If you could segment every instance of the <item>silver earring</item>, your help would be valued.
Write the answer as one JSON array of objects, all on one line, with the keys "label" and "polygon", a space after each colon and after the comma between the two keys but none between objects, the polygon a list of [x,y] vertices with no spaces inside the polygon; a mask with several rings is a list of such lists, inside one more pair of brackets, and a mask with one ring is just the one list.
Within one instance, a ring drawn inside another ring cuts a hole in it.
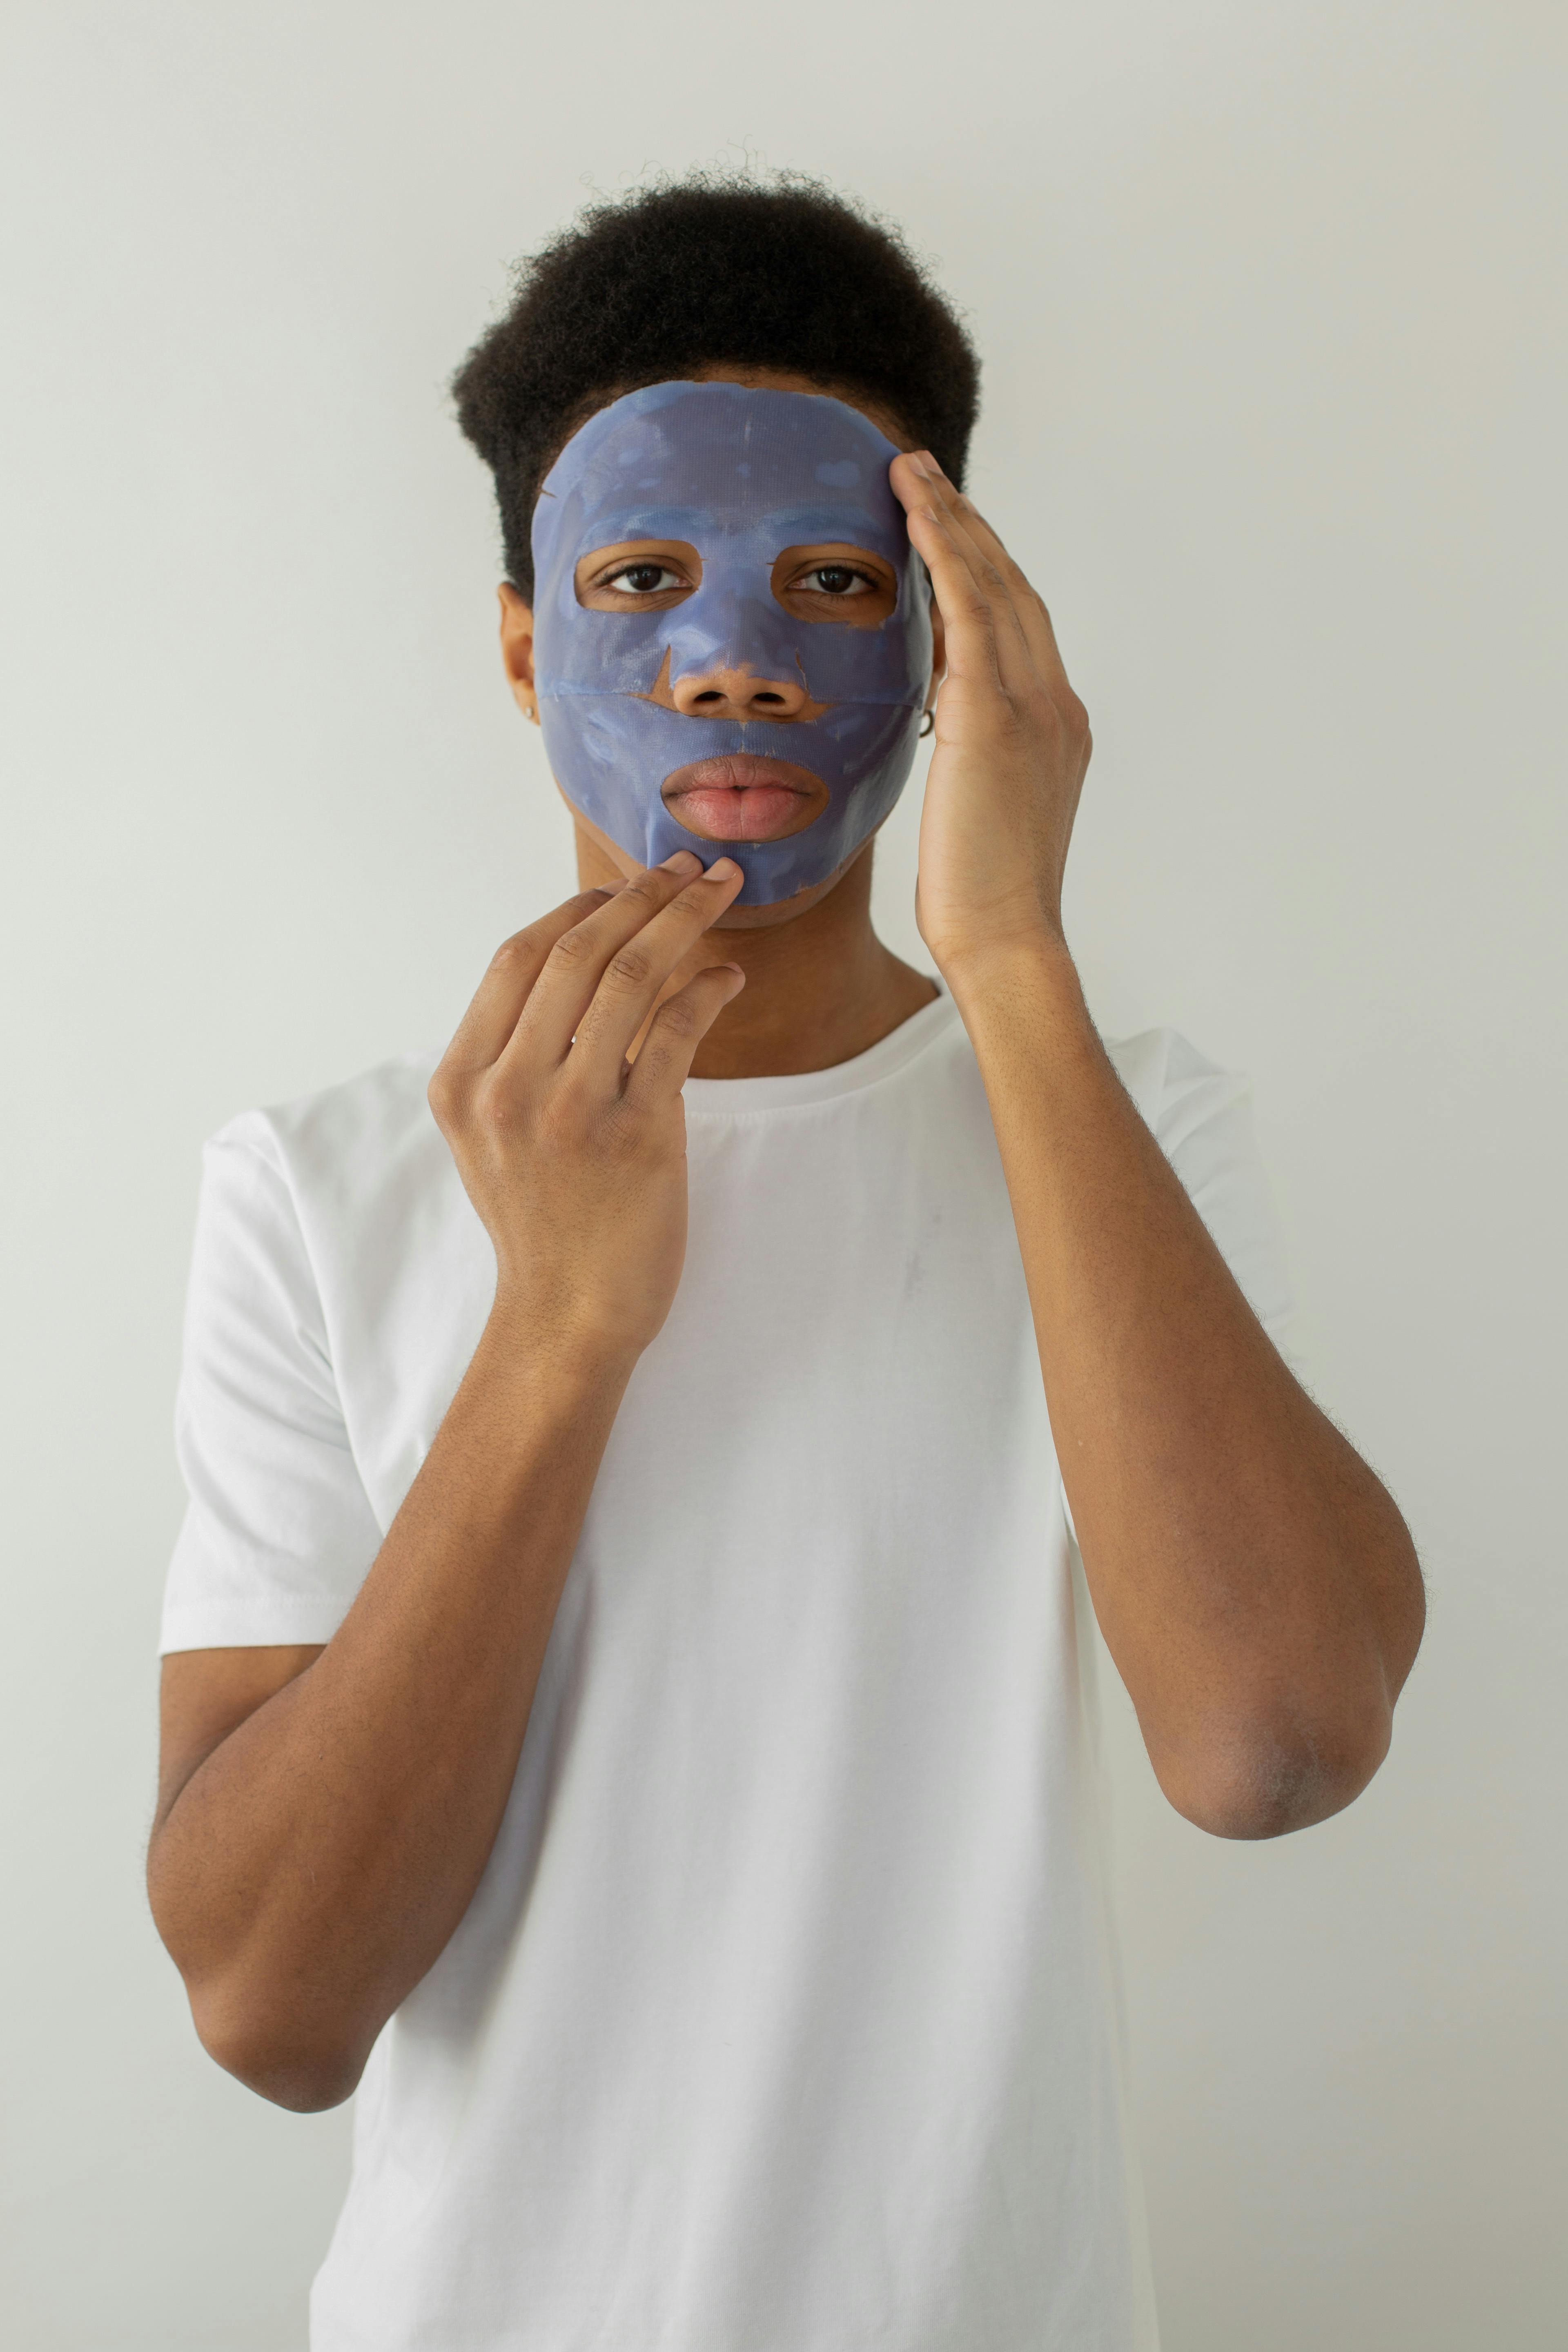
[{"label": "silver earring", "polygon": [[934,731],[934,709],[928,708],[923,713],[921,724],[917,731],[919,739],[922,740],[930,736]]}]

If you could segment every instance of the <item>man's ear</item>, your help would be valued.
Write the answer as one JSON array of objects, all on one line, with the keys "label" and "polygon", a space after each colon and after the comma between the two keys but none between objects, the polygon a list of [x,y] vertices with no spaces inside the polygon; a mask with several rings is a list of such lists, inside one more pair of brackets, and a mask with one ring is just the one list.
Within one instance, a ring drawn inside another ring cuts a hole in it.
[{"label": "man's ear", "polygon": [[538,724],[539,712],[534,677],[532,610],[510,582],[501,582],[498,593],[500,608],[500,643],[503,667],[515,700],[527,718]]}]

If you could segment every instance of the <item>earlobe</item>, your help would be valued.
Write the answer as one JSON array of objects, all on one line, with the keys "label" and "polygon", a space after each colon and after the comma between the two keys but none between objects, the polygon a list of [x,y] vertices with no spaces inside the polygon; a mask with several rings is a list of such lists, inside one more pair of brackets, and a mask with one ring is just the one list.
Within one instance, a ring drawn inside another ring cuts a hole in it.
[{"label": "earlobe", "polygon": [[537,725],[539,718],[533,661],[533,618],[531,609],[510,582],[502,581],[498,589],[500,615],[500,634],[503,667],[513,696],[524,716]]}]

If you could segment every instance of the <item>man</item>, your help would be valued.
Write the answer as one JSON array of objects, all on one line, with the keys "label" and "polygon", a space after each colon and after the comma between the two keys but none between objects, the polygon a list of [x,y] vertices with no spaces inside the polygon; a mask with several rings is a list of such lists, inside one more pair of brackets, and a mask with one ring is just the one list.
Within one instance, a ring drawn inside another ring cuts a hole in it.
[{"label": "man", "polygon": [[[316,2352],[1079,2352],[1153,2345],[1076,1662],[1069,1541],[1170,1801],[1217,1835],[1272,1836],[1343,1807],[1377,1769],[1423,1620],[1417,1563],[1387,1494],[1299,1387],[1271,1338],[1287,1307],[1240,1088],[1167,1032],[1106,1053],[1089,1021],[1060,926],[1061,875],[1090,742],[1042,603],[960,487],[976,371],[961,330],[894,240],[820,191],[691,185],[603,208],[544,255],[458,378],[459,415],[496,474],[505,549],[502,658],[575,818],[583,893],[503,944],[439,1066],[411,1059],[226,1130],[208,1150],[180,1417],[192,1506],[170,1578],[153,1906],[209,2051],[267,2097],[306,2109],[361,2093],[353,2188],[311,2305]],[[934,706],[917,909],[942,988],[893,959],[869,928],[871,845]]]}]

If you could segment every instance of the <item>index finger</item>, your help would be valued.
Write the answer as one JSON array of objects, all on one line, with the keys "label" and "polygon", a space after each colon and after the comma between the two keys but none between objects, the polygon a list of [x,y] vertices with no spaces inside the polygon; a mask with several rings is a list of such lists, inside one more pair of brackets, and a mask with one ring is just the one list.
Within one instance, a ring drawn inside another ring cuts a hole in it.
[{"label": "index finger", "polygon": [[[891,486],[906,508],[910,541],[927,564],[945,625],[947,664],[950,676],[981,677],[993,684],[1000,681],[1001,658],[993,604],[960,540],[943,513],[938,486],[916,471],[914,460],[906,455],[894,461],[890,473]],[[903,480],[898,476],[900,465],[908,468]]]},{"label": "index finger", "polygon": [[929,453],[921,453],[934,470],[945,497],[951,501],[962,529],[1002,578],[1032,656],[1048,685],[1068,688],[1068,681],[1047,606],[1000,536],[967,496],[950,482]]}]

